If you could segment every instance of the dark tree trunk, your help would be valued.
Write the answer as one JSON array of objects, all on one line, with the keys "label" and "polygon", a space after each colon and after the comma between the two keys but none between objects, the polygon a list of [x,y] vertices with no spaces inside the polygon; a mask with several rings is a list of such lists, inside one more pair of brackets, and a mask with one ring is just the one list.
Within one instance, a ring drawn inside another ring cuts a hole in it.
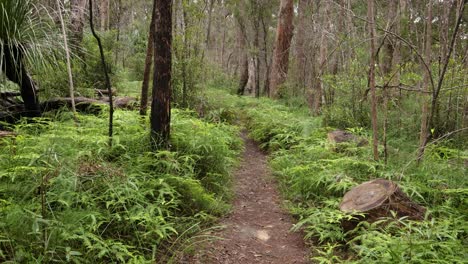
[{"label": "dark tree trunk", "polygon": [[153,45],[155,26],[155,20],[156,16],[154,6],[153,8],[153,12],[149,31],[149,35],[147,45],[147,51],[146,55],[145,64],[144,74],[141,93],[140,106],[140,115],[145,116],[147,111],[148,101],[148,96],[151,67],[153,58],[154,44]]},{"label": "dark tree trunk", "polygon": [[249,76],[249,70],[247,50],[247,44],[245,27],[244,25],[241,17],[237,18],[239,26],[238,30],[239,50],[239,66],[241,67],[239,84],[237,92],[238,95],[243,95],[245,91],[245,88],[248,82]]},{"label": "dark tree trunk", "polygon": [[4,65],[2,70],[4,71],[7,78],[11,81],[18,84],[20,88],[20,93],[24,103],[25,111],[24,116],[33,117],[41,116],[40,108],[36,85],[28,73],[22,60],[22,56],[21,51],[17,48],[13,46],[3,46],[7,47],[4,51],[0,51],[0,54],[4,52]]},{"label": "dark tree trunk", "polygon": [[104,71],[106,87],[108,91],[109,105],[109,123],[108,130],[109,142],[109,146],[112,146],[113,128],[113,115],[114,111],[113,104],[113,94],[109,76],[108,73],[107,66],[101,41],[99,37],[96,33],[94,28],[93,17],[93,4],[92,0],[89,0],[89,4],[90,16],[89,15],[90,26],[92,33],[96,40],[97,41],[100,53],[101,63]]},{"label": "dark tree trunk", "polygon": [[151,143],[154,148],[166,147],[169,145],[170,131],[170,124],[171,108],[170,101],[171,97],[172,53],[172,0],[154,0],[154,5],[157,16],[155,21],[154,48],[154,70],[152,103],[150,120],[151,126]]},{"label": "dark tree trunk", "polygon": [[281,0],[278,21],[274,53],[273,57],[273,61],[270,78],[270,97],[278,97],[278,87],[285,82],[288,73],[289,53],[290,46],[293,33],[294,1],[290,0]]}]

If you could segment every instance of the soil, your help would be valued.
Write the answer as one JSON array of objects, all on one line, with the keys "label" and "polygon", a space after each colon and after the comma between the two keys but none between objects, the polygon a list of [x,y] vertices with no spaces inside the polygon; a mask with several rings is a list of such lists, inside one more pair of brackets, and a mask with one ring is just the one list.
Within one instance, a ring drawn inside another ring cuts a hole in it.
[{"label": "soil", "polygon": [[294,222],[281,206],[281,201],[277,186],[268,167],[266,155],[261,151],[256,143],[244,134],[242,136],[245,142],[245,148],[242,162],[234,177],[235,195],[232,212],[218,223],[225,228],[210,234],[221,239],[214,240],[197,251],[194,255],[180,262],[183,263],[208,263],[225,264],[276,263],[281,264],[308,263],[307,257],[308,251],[304,243],[302,234],[289,232]]}]

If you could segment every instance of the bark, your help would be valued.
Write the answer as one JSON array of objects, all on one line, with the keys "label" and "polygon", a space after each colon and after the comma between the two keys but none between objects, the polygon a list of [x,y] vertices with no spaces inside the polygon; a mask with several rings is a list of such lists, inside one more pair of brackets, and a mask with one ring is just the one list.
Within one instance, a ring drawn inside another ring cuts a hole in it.
[{"label": "bark", "polygon": [[269,95],[270,72],[271,66],[271,60],[268,55],[268,30],[264,19],[262,16],[261,20],[263,32],[263,39],[262,52],[264,60],[265,67],[264,86],[263,91],[264,95]]},{"label": "bark", "polygon": [[376,32],[374,4],[374,0],[368,0],[368,24],[370,43],[370,59],[369,82],[371,94],[371,114],[373,134],[373,152],[374,160],[379,160],[378,145],[378,137],[377,114],[377,101],[376,97],[375,76],[375,65],[376,43]]},{"label": "bark", "polygon": [[312,98],[311,98],[314,114],[316,115],[320,114],[321,109],[323,100],[322,99],[324,93],[323,88],[322,77],[325,71],[327,62],[327,58],[328,48],[327,44],[326,33],[328,30],[328,15],[329,11],[328,2],[324,2],[323,10],[320,12],[323,13],[323,23],[324,27],[321,31],[320,45],[319,52],[319,59],[318,63],[317,68],[314,85],[313,84],[311,94]]},{"label": "bark", "polygon": [[147,47],[145,63],[144,74],[143,78],[141,94],[140,103],[140,112],[139,110],[140,115],[145,116],[147,112],[148,102],[149,85],[151,68],[152,64],[154,47],[153,40],[154,40],[155,22],[156,16],[154,6],[151,21],[149,32],[149,35],[147,43]]},{"label": "bark", "polygon": [[[394,42],[395,38],[392,36],[387,34],[384,41],[383,50],[383,57],[384,55],[382,66],[382,71],[384,76],[388,76],[391,72],[393,68]],[[389,1],[388,5],[388,10],[387,23],[386,30],[394,32],[395,27],[395,19],[397,15],[397,10],[398,6],[396,1]]]},{"label": "bark", "polygon": [[[384,59],[382,69],[383,74],[385,78],[392,78],[388,81],[386,81],[383,87],[383,120],[383,127],[382,142],[384,149],[384,161],[387,165],[388,155],[387,135],[388,125],[388,105],[389,97],[388,84],[395,85],[399,85],[399,69],[395,70],[398,72],[393,73],[395,64],[399,64],[399,48],[396,44],[399,40],[392,35],[387,34],[384,43]],[[390,1],[388,9],[387,25],[386,27],[388,31],[391,31],[398,35],[399,35],[399,25],[398,2],[394,1]]]},{"label": "bark", "polygon": [[71,47],[74,51],[78,47],[79,47],[83,39],[83,34],[85,15],[86,4],[86,0],[72,0],[70,1],[71,9],[71,22],[70,26],[71,28],[70,41]]},{"label": "bark", "polygon": [[187,64],[190,56],[189,51],[189,42],[188,27],[189,23],[188,18],[187,11],[183,0],[182,2],[182,26],[183,34],[182,67],[182,107],[187,107],[188,103],[187,101],[188,95],[189,84],[190,80],[189,79],[187,69]]},{"label": "bark", "polygon": [[307,9],[310,8],[310,0],[299,0],[298,11],[296,41],[297,67],[296,65],[297,77],[297,83],[301,88],[306,86],[306,65],[305,44],[305,40],[306,32],[305,28],[306,24],[306,19],[305,14]]},{"label": "bark", "polygon": [[151,143],[153,148],[168,147],[170,135],[171,101],[172,53],[172,0],[154,0],[154,5],[156,14],[154,40],[154,65],[153,90],[150,122],[151,126]]},{"label": "bark", "polygon": [[274,98],[278,98],[278,87],[282,85],[286,80],[287,75],[288,71],[289,55],[290,46],[293,34],[294,0],[281,0],[276,34],[275,47],[271,72],[270,79],[269,95]]},{"label": "bark", "polygon": [[100,0],[100,26],[101,30],[108,30],[109,28],[109,4],[110,4],[109,0]]},{"label": "bark", "polygon": [[[418,162],[422,159],[424,152],[427,139],[429,135],[429,125],[428,127],[429,119],[429,100],[427,93],[423,92],[421,96],[422,101],[420,135],[419,141]],[[432,2],[429,2],[428,5],[426,19],[425,45],[424,50],[424,60],[422,63],[431,66],[431,56],[432,34]],[[423,82],[421,89],[424,91],[429,91],[430,74],[431,74],[428,70],[424,70]]]},{"label": "bark", "polygon": [[94,28],[93,13],[93,0],[89,0],[89,4],[90,14],[89,16],[90,26],[92,33],[96,40],[97,41],[100,53],[101,63],[104,71],[106,87],[108,91],[109,103],[109,124],[108,128],[109,144],[110,148],[112,146],[113,128],[113,115],[114,111],[113,104],[113,95],[110,80],[107,69],[107,63],[106,65],[102,44],[100,38],[96,33]]},{"label": "bark", "polygon": [[247,42],[246,37],[245,26],[243,22],[241,17],[237,17],[238,25],[239,25],[238,30],[238,38],[239,44],[238,42],[239,56],[239,66],[241,67],[240,72],[240,77],[239,84],[237,92],[238,95],[242,95],[245,93],[245,89],[249,79],[249,68],[247,50]]},{"label": "bark", "polygon": [[254,51],[254,72],[255,80],[254,87],[255,97],[258,98],[260,97],[260,53],[259,55],[260,47],[260,43],[259,45],[260,37],[260,23],[261,15],[259,3],[256,1],[254,1],[253,6],[254,7],[255,17],[253,22],[254,34],[254,39],[253,43]]},{"label": "bark", "polygon": [[205,44],[207,49],[209,50],[211,45],[210,46],[211,40],[211,34],[212,18],[212,14],[213,8],[215,1],[216,0],[209,0],[208,18],[207,25],[207,30]]},{"label": "bark", "polygon": [[4,58],[3,69],[2,69],[8,79],[13,82],[19,85],[21,97],[24,103],[25,113],[24,111],[23,116],[30,117],[35,117],[40,116],[41,113],[39,103],[39,99],[37,93],[37,89],[36,85],[30,76],[23,62],[23,58],[22,51],[15,46],[1,46],[5,48],[2,52],[0,49],[0,54],[3,54]]}]

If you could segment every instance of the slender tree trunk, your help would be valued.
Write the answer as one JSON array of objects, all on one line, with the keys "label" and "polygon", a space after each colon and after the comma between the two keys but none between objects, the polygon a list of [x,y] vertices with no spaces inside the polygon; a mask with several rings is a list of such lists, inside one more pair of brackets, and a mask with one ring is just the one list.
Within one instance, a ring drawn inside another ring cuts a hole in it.
[{"label": "slender tree trunk", "polygon": [[211,35],[212,17],[213,5],[214,7],[215,0],[209,0],[208,18],[207,25],[207,30],[205,44],[208,51],[210,49]]},{"label": "slender tree trunk", "polygon": [[[432,94],[429,111],[429,100],[427,99],[423,101],[423,110],[421,126],[420,143],[418,157],[418,161],[420,161],[424,154],[425,148],[431,136],[428,130],[433,128],[436,132],[438,127],[435,127],[434,119],[440,93],[442,87],[449,62],[449,58],[451,57],[453,51],[460,26],[463,19],[464,9],[465,6],[468,2],[468,0],[465,0],[459,7],[458,17],[452,35],[448,49],[448,53],[444,57],[443,61],[445,62],[442,66],[439,78],[436,85],[433,85]],[[431,46],[432,20],[432,4],[429,2],[428,15],[429,21],[427,26],[426,35],[426,44],[425,55],[426,65],[430,65],[431,59]],[[423,82],[429,86],[431,78],[431,71],[425,71]]]},{"label": "slender tree trunk", "polygon": [[101,30],[108,30],[108,26],[109,10],[109,0],[100,0],[100,26]]},{"label": "slender tree trunk", "polygon": [[255,97],[258,98],[260,97],[260,47],[259,43],[260,33],[260,8],[258,2],[255,1],[253,4],[254,8],[255,15],[253,23],[254,33],[253,48],[254,46],[254,64],[255,72],[254,70],[255,82],[254,87]]},{"label": "slender tree trunk", "polygon": [[116,38],[117,46],[115,50],[115,64],[117,65],[119,60],[120,46],[120,40],[121,28],[122,10],[122,0],[118,0],[117,4],[118,8],[117,15],[117,31]]},{"label": "slender tree trunk", "polygon": [[306,86],[306,65],[305,44],[305,39],[306,33],[305,29],[306,23],[306,19],[305,14],[310,7],[310,0],[299,0],[298,11],[297,26],[296,41],[297,67],[296,65],[297,77],[297,83],[300,89]]},{"label": "slender tree trunk", "polygon": [[377,114],[377,109],[375,79],[375,66],[376,44],[376,38],[375,27],[376,29],[375,21],[374,0],[368,0],[368,24],[370,43],[370,59],[369,82],[371,94],[371,114],[373,134],[373,152],[374,160],[379,160],[378,145],[378,137]]},{"label": "slender tree trunk", "polygon": [[113,141],[112,143],[113,131],[113,115],[114,111],[113,106],[113,100],[112,89],[109,76],[108,74],[107,65],[105,61],[105,58],[101,41],[99,37],[96,33],[94,28],[93,13],[93,1],[89,0],[89,6],[90,14],[89,16],[90,26],[92,33],[96,40],[97,41],[100,53],[102,67],[104,72],[105,78],[106,87],[108,91],[109,101],[109,124],[108,131],[109,141],[109,145],[111,148]]},{"label": "slender tree trunk", "polygon": [[155,22],[156,16],[155,11],[153,6],[153,11],[150,25],[148,41],[147,42],[147,49],[145,61],[145,66],[143,79],[142,86],[140,102],[140,115],[145,116],[147,112],[148,103],[149,85],[151,69],[152,62],[153,58],[154,46],[153,42],[154,40]]},{"label": "slender tree trunk", "polygon": [[188,30],[187,28],[189,23],[188,21],[188,17],[185,5],[184,6],[184,1],[182,1],[182,14],[183,24],[182,22],[183,37],[182,66],[182,106],[185,107],[187,106],[188,88],[187,64],[187,63],[189,56],[188,51],[189,53],[189,41]]},{"label": "slender tree trunk", "polygon": [[264,95],[269,95],[269,90],[270,72],[271,66],[270,59],[268,55],[269,51],[268,50],[268,30],[264,19],[262,16],[261,20],[263,32],[263,40],[262,51],[264,58],[265,69],[264,86],[263,91]]},{"label": "slender tree trunk", "polygon": [[[398,75],[399,69],[396,69],[397,73],[393,73],[395,67],[394,66],[397,62],[399,65],[399,49],[397,52],[396,48],[398,48],[396,44],[399,40],[392,35],[387,34],[386,39],[384,41],[384,59],[382,67],[382,72],[384,76],[385,83],[383,89],[383,116],[384,114],[383,127],[382,142],[384,149],[384,161],[387,165],[388,157],[387,130],[388,130],[388,106],[389,96],[388,85],[392,84],[395,86],[399,85],[399,73]],[[399,21],[398,7],[399,3],[395,1],[390,1],[389,3],[387,21],[387,30],[399,35]],[[393,78],[387,81],[386,78]],[[396,77],[398,81],[394,81]]]},{"label": "slender tree trunk", "polygon": [[72,111],[75,118],[76,118],[76,111],[74,95],[74,88],[72,70],[71,66],[70,53],[68,46],[68,43],[66,30],[65,25],[62,14],[62,9],[60,0],[56,0],[58,11],[59,17],[61,24],[62,32],[63,36],[64,46],[66,54],[67,67],[69,82],[69,95],[70,93]]},{"label": "slender tree trunk", "polygon": [[[421,160],[424,154],[425,147],[427,139],[429,135],[429,129],[428,125],[429,121],[429,92],[431,89],[429,88],[430,78],[430,72],[424,69],[424,65],[423,68],[424,73],[422,87],[421,86],[422,92],[421,97],[422,101],[420,135],[419,143],[418,160],[419,161]],[[426,19],[425,41],[424,54],[424,61],[421,63],[424,64],[424,63],[430,67],[431,63],[431,57],[432,35],[432,2],[429,2],[428,5]]]},{"label": "slender tree trunk", "polygon": [[70,40],[71,47],[74,51],[78,47],[79,47],[83,39],[83,32],[85,16],[84,17],[86,6],[86,0],[72,0],[70,1],[71,9],[71,26],[70,24],[71,29]]},{"label": "slender tree trunk", "polygon": [[328,45],[327,41],[326,34],[328,30],[328,21],[329,9],[328,2],[323,2],[323,9],[321,12],[323,15],[323,23],[324,27],[321,31],[320,45],[319,52],[319,61],[317,67],[317,72],[316,70],[317,75],[315,79],[314,90],[312,91],[313,99],[313,111],[315,115],[319,115],[321,111],[322,103],[323,102],[322,97],[324,93],[324,90],[322,81],[322,77],[325,71],[327,62]]},{"label": "slender tree trunk", "polygon": [[241,68],[240,73],[240,77],[239,84],[237,92],[238,95],[242,95],[245,93],[245,89],[248,82],[249,76],[249,68],[247,50],[247,42],[246,37],[245,26],[243,22],[241,17],[237,18],[239,26],[238,28],[239,56],[239,63]]},{"label": "slender tree trunk", "polygon": [[280,6],[275,44],[275,48],[273,57],[272,72],[271,70],[270,80],[269,95],[274,98],[278,97],[278,87],[282,85],[286,80],[287,75],[288,71],[289,55],[289,51],[294,28],[293,24],[294,10],[294,0],[281,0]]},{"label": "slender tree trunk", "polygon": [[157,14],[155,22],[154,45],[154,65],[153,90],[153,95],[150,120],[151,126],[151,143],[154,148],[169,147],[170,131],[171,107],[171,89],[172,67],[172,0],[154,0],[155,12]]}]

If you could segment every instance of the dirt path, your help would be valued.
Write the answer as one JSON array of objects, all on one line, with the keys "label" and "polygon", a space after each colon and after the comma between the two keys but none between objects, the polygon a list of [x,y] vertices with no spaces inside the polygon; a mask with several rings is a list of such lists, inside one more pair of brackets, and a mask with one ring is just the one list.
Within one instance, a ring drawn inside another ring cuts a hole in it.
[{"label": "dirt path", "polygon": [[269,170],[265,154],[261,152],[257,144],[243,134],[243,138],[245,142],[245,149],[241,165],[235,175],[235,187],[236,197],[234,201],[232,213],[220,221],[220,225],[226,227],[213,235],[222,238],[213,242],[198,252],[194,258],[183,262],[188,263],[244,264],[256,263],[275,263],[282,264],[307,263],[307,251],[301,234],[288,232],[294,221],[281,207],[281,201],[277,190],[277,186]]}]

